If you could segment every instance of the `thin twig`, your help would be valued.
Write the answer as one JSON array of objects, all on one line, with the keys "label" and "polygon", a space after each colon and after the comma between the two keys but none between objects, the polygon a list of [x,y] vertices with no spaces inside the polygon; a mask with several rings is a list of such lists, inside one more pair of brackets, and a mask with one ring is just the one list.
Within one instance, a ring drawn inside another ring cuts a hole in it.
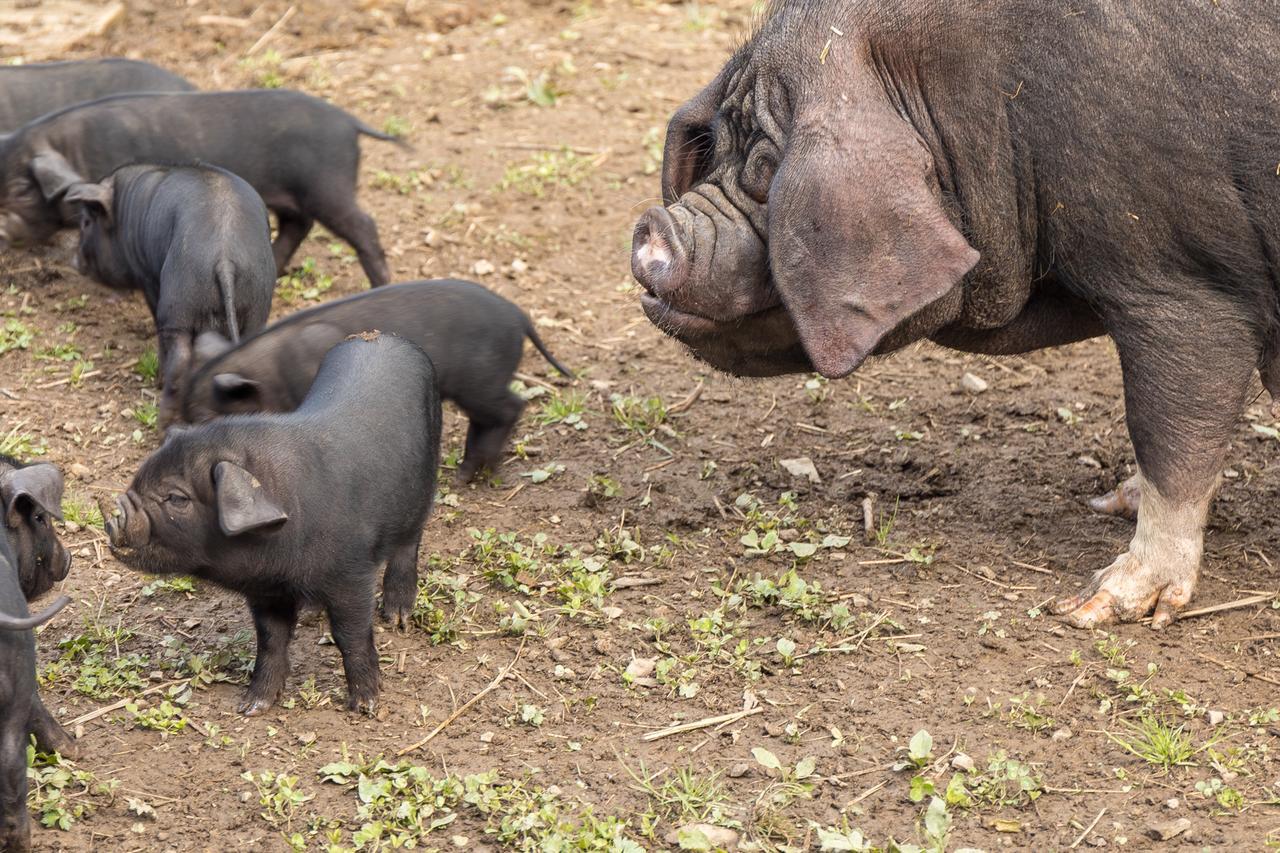
[{"label": "thin twig", "polygon": [[296,12],[296,6],[291,5],[281,16],[249,49],[244,56],[251,57],[269,41],[273,38],[279,30]]},{"label": "thin twig", "polygon": [[712,726],[729,723],[763,712],[763,706],[756,706],[752,708],[727,714],[719,715],[650,732],[642,736],[642,740],[648,742],[664,738],[669,736]]},{"label": "thin twig", "polygon": [[507,677],[521,657],[525,644],[523,639],[516,654],[504,669],[496,675],[490,683],[473,697],[456,710],[423,739],[399,751],[396,756],[401,757],[415,751],[429,742],[473,705],[490,692],[498,687],[501,682]]},{"label": "thin twig", "polygon": [[66,723],[66,727],[73,728],[78,725],[89,722],[114,711],[123,708],[140,697],[156,693],[177,685],[189,682],[191,678],[184,678],[149,688],[135,695],[85,714]]},{"label": "thin twig", "polygon": [[1069,847],[1068,849],[1073,849],[1079,846],[1100,821],[1108,809],[1104,806],[1099,813],[1089,825]]},{"label": "thin twig", "polygon": [[702,394],[706,383],[700,381],[697,385],[686,397],[669,407],[667,411],[669,415],[681,414],[689,410]]},{"label": "thin twig", "polygon": [[1245,675],[1273,685],[1280,686],[1280,681],[1257,673],[1234,666],[1226,662],[1221,661],[1202,653],[1197,653],[1197,656],[1218,666],[1228,671],[1237,672],[1241,673]]}]

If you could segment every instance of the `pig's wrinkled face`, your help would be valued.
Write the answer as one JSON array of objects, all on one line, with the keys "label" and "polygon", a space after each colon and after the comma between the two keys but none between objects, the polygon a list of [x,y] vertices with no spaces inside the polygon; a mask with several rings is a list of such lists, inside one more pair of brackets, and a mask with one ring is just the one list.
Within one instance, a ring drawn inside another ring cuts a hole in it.
[{"label": "pig's wrinkled face", "polygon": [[188,447],[181,439],[182,430],[171,430],[164,444],[144,461],[127,492],[118,498],[113,506],[104,502],[102,506],[105,528],[113,555],[131,568],[153,574],[196,574],[207,567],[204,563],[214,544],[211,540],[217,525],[216,512],[213,508],[212,460],[199,448]]},{"label": "pig's wrinkled face", "polygon": [[21,176],[8,182],[5,187],[5,196],[0,202],[0,252],[12,248],[25,248],[46,242],[62,227],[61,217],[57,206],[45,201],[37,185],[28,176]]},{"label": "pig's wrinkled face", "polygon": [[[962,303],[959,284],[979,258],[945,213],[930,151],[888,89],[893,87],[873,39],[858,36],[858,23],[808,11],[808,4],[779,4],[752,41],[742,48],[707,88],[677,112],[669,125],[663,164],[663,208],[652,208],[639,219],[633,235],[632,272],[646,290],[641,302],[649,319],[715,367],[740,375],[764,376],[815,369],[830,377],[847,375],[871,354],[897,347],[954,319]],[[838,12],[845,5],[825,4]]]},{"label": "pig's wrinkled face", "polygon": [[4,514],[4,531],[17,558],[20,584],[26,598],[33,599],[43,594],[67,576],[72,556],[61,542],[54,526],[54,520],[60,518],[64,482],[56,467],[45,462],[20,467],[0,458],[0,509]]}]

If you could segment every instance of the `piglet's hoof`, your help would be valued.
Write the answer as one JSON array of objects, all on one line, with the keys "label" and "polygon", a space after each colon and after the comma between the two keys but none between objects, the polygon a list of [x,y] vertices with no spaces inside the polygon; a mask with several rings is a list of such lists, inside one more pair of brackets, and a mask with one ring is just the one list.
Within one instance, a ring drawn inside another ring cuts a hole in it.
[{"label": "piglet's hoof", "polygon": [[1127,479],[1115,489],[1099,497],[1094,498],[1089,501],[1090,508],[1097,513],[1122,517],[1132,520],[1136,520],[1141,500],[1141,496],[1139,479],[1136,475]]},{"label": "piglet's hoof", "polygon": [[383,619],[389,622],[394,629],[407,632],[410,626],[410,621],[412,613],[412,607],[403,607],[389,606],[384,602],[381,611]]},{"label": "piglet's hoof", "polygon": [[82,750],[73,738],[59,726],[55,729],[38,729],[34,732],[39,749],[47,753],[55,753],[69,760],[76,761],[82,757]]},{"label": "piglet's hoof", "polygon": [[1195,583],[1195,572],[1189,578],[1171,577],[1167,571],[1153,570],[1129,553],[1124,553],[1110,566],[1097,573],[1089,587],[1078,595],[1060,600],[1054,606],[1054,612],[1076,627],[1090,629],[1111,623],[1137,621],[1154,610],[1152,628],[1160,630],[1172,623],[1181,609],[1192,599]]},{"label": "piglet's hoof", "polygon": [[246,692],[241,701],[237,707],[237,711],[247,717],[257,716],[269,710],[274,704],[274,700],[254,695],[253,693]]},{"label": "piglet's hoof", "polygon": [[376,695],[362,696],[352,695],[348,697],[347,708],[350,711],[358,712],[369,716],[373,716],[376,710],[377,702],[377,696]]}]

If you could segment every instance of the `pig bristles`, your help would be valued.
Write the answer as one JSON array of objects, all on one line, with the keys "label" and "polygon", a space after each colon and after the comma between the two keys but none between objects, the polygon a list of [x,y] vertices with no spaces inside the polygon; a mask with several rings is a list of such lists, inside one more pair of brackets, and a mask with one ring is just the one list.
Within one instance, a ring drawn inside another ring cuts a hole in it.
[{"label": "pig bristles", "polygon": [[525,647],[526,639],[522,638],[521,644],[514,657],[503,670],[499,672],[489,684],[456,710],[425,737],[419,741],[399,751],[396,757],[402,757],[424,746],[442,731],[482,698],[497,687],[510,673],[520,658]]},{"label": "pig bristles", "polygon": [[344,339],[348,341],[355,340],[362,340],[368,342],[377,340],[381,334],[379,330],[375,329],[352,334]]}]

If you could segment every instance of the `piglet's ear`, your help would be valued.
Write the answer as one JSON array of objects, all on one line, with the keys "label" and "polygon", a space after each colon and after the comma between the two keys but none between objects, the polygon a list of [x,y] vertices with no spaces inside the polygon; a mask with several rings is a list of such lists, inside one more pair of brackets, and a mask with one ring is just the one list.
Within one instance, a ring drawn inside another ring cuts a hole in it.
[{"label": "piglet's ear", "polygon": [[64,202],[82,204],[87,211],[94,216],[103,220],[110,226],[112,219],[114,184],[113,179],[109,178],[101,183],[77,183],[70,186],[63,197]]},{"label": "piglet's ear", "polygon": [[979,255],[949,220],[940,203],[933,175],[933,159],[912,127],[889,107],[869,95],[834,107],[799,112],[780,167],[772,185],[769,202],[769,244],[772,275],[814,368],[831,379],[849,374],[871,354],[881,339],[904,321],[951,291],[977,263]]},{"label": "piglet's ear", "polygon": [[61,154],[55,151],[49,150],[36,155],[29,164],[31,174],[39,186],[42,194],[47,201],[55,200],[75,184],[85,182],[85,177],[79,174]]},{"label": "piglet's ear", "polygon": [[287,514],[267,494],[259,481],[247,470],[231,462],[222,461],[215,466],[213,474],[220,527],[225,535],[232,537],[282,524],[288,520]]},{"label": "piglet's ear", "polygon": [[48,463],[39,463],[9,470],[0,475],[0,499],[3,503],[6,520],[11,527],[19,523],[26,503],[37,505],[45,512],[60,520],[62,519],[61,502],[64,485],[62,475],[55,465]]},{"label": "piglet's ear", "polygon": [[214,389],[219,399],[241,401],[249,399],[256,396],[260,384],[259,382],[236,373],[220,373],[213,376],[212,381]]}]

